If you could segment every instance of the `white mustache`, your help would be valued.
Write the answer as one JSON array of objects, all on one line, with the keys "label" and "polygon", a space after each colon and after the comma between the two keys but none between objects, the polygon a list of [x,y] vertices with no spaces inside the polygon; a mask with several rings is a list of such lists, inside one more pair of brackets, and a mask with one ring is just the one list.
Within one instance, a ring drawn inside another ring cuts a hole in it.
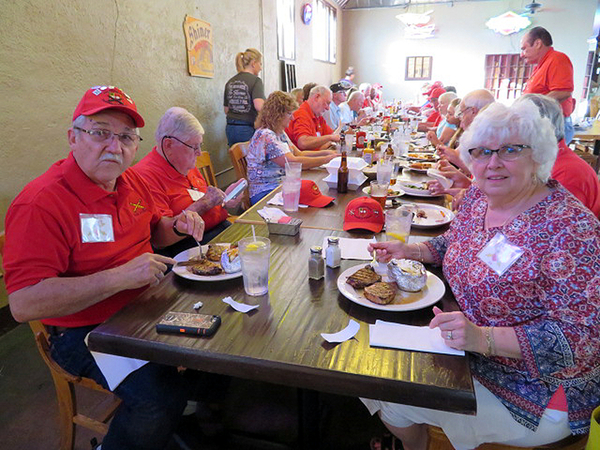
[{"label": "white mustache", "polygon": [[122,164],[123,162],[123,157],[119,154],[105,153],[100,157],[100,161],[113,161],[119,163],[117,164]]}]

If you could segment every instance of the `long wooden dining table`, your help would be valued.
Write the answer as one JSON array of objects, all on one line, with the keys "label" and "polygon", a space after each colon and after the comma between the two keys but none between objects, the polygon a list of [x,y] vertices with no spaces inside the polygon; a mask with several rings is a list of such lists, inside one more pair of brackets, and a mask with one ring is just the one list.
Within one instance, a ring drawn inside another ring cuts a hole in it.
[{"label": "long wooden dining table", "polygon": [[[371,398],[466,414],[475,414],[476,405],[468,357],[371,347],[369,343],[369,325],[378,320],[416,325],[427,325],[433,316],[431,308],[404,312],[389,312],[362,306],[347,299],[338,291],[337,280],[342,271],[365,261],[343,260],[340,268],[326,268],[325,279],[308,280],[309,247],[322,244],[327,236],[371,238],[372,233],[352,233],[341,230],[340,221],[346,202],[364,193],[358,191],[340,195],[322,186],[323,171],[303,172],[303,177],[316,180],[323,193],[336,197],[336,204],[328,208],[306,208],[290,215],[304,219],[304,225],[296,236],[269,234],[266,226],[256,213],[269,199],[262,200],[211,242],[231,243],[252,235],[268,236],[271,242],[268,294],[256,298],[244,293],[242,277],[224,281],[203,282],[188,280],[170,272],[156,287],[149,288],[136,300],[95,329],[88,338],[91,350],[214,373],[290,386],[305,390]],[[202,301],[201,313],[219,315],[223,323],[212,337],[160,334],[155,329],[157,322],[169,311],[194,312],[193,304]],[[339,331],[348,325],[350,318],[360,323],[360,329],[354,338],[339,344],[329,344],[320,334]],[[221,300],[229,296],[239,302],[260,307],[247,314],[238,313]],[[458,309],[448,285],[437,305],[444,310]],[[428,269],[442,277],[439,268]],[[435,232],[424,230],[427,235]]]}]

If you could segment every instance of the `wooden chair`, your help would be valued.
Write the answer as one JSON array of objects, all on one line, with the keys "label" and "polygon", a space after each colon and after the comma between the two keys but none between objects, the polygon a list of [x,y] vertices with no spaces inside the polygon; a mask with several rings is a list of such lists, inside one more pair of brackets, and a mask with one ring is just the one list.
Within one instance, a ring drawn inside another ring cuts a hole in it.
[{"label": "wooden chair", "polygon": [[[232,162],[237,179],[246,178],[247,180],[247,167],[246,154],[249,143],[249,141],[234,144],[229,150],[229,155]],[[244,191],[244,197],[242,201],[242,205],[244,209],[248,209],[250,206],[250,202],[248,190]]]},{"label": "wooden chair", "polygon": [[208,184],[215,187],[218,187],[214,169],[211,160],[209,152],[202,151],[200,156],[196,157],[196,167],[200,172]]},{"label": "wooden chair", "polygon": [[[60,436],[60,450],[74,450],[76,425],[80,425],[97,433],[103,437],[108,431],[108,422],[114,414],[117,408],[121,404],[121,400],[91,379],[72,375],[55,362],[51,356],[49,336],[45,326],[39,321],[31,321],[29,324],[34,334],[37,347],[42,358],[50,370],[55,386],[59,410]],[[78,412],[75,385],[104,393],[108,396],[102,403],[103,411],[96,420]]]},{"label": "wooden chair", "polygon": [[[584,450],[589,435],[572,435],[555,443],[533,447],[517,447],[508,445],[488,443],[480,445],[476,450]],[[428,428],[429,442],[426,450],[453,450],[453,447],[441,428],[430,425]]]},{"label": "wooden chair", "polygon": [[[2,231],[0,231],[0,255],[3,255],[3,251],[5,242],[5,233],[2,229]],[[2,265],[0,260],[0,278],[3,277],[3,273],[4,274]]]}]

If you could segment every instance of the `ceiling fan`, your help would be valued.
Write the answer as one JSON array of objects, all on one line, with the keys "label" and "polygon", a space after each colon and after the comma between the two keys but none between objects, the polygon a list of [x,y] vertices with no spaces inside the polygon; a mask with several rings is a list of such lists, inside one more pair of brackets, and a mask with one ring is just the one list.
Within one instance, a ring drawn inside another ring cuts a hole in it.
[{"label": "ceiling fan", "polygon": [[541,9],[543,5],[541,3],[534,1],[532,1],[524,6],[524,14],[534,14],[538,11],[541,11]]}]

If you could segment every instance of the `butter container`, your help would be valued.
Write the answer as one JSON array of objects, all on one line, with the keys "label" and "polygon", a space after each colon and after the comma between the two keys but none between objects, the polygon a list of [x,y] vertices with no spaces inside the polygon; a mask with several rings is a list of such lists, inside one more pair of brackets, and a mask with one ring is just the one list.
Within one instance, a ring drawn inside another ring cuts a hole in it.
[{"label": "butter container", "polygon": [[426,284],[427,276],[426,270],[423,264],[417,261],[406,259],[392,259],[388,264],[388,273],[391,279],[394,280],[400,289],[409,292],[417,292],[424,288]]}]

